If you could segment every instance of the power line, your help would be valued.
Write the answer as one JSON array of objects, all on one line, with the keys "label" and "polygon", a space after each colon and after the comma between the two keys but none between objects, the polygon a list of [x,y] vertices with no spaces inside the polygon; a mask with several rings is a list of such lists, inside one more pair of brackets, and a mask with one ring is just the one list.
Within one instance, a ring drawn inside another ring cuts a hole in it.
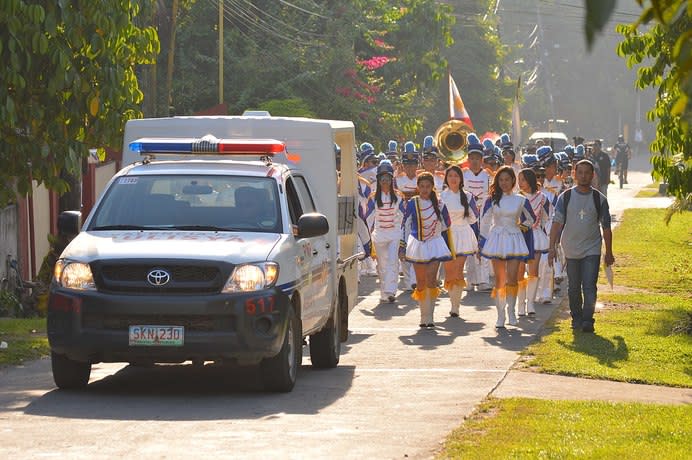
[{"label": "power line", "polygon": [[288,28],[293,30],[299,33],[322,37],[327,37],[323,34],[318,34],[313,32],[298,28],[292,25],[285,22],[281,19],[258,7],[248,0],[241,0],[250,7],[257,10],[257,14],[261,14],[265,15],[271,19],[273,23],[277,23],[282,24]]},{"label": "power line", "polygon": [[[241,25],[249,28],[253,28],[260,31],[289,42],[308,47],[319,47],[324,46],[322,43],[302,41],[284,34],[261,18],[251,12],[240,4],[238,0],[225,0],[223,6],[224,16],[238,16],[245,20]],[[218,0],[209,0],[218,7]],[[233,10],[231,5],[235,7]]]},{"label": "power line", "polygon": [[[310,93],[316,97],[323,100],[322,104],[332,109],[336,107],[336,105],[329,102],[331,93],[328,93],[323,91],[319,92],[315,86],[307,84],[299,79],[293,79],[290,84],[295,84],[304,89],[306,93]],[[242,26],[246,24],[243,22],[239,23],[235,22],[238,20],[242,21],[242,18],[232,15],[224,8],[223,17],[224,15],[224,20],[234,26],[234,30],[244,37],[248,42],[257,45],[256,40],[247,33]],[[262,49],[264,54],[282,63],[289,63],[286,57],[272,52],[270,48],[266,49]],[[218,0],[209,0],[213,3],[218,4]]]},{"label": "power line", "polygon": [[295,9],[304,13],[318,17],[325,19],[330,19],[332,18],[310,11],[309,11],[295,5],[284,0],[279,0],[279,2],[285,5]]}]

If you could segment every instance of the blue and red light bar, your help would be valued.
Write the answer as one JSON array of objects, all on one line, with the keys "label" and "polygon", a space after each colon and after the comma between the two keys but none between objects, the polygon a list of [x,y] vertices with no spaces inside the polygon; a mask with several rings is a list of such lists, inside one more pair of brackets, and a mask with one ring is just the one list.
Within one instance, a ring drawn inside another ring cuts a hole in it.
[{"label": "blue and red light bar", "polygon": [[221,139],[211,136],[206,136],[202,138],[142,138],[128,144],[133,152],[143,155],[158,153],[163,154],[220,154],[271,155],[285,152],[285,144],[281,141],[270,139]]}]

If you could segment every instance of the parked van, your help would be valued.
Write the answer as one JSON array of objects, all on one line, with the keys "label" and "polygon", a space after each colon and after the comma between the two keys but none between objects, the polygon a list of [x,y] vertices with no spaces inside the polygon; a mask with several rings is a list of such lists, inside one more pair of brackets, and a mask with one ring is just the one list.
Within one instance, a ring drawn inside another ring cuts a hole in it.
[{"label": "parked van", "polygon": [[565,146],[569,144],[569,140],[567,136],[562,132],[553,131],[551,132],[535,132],[529,137],[528,142],[528,146],[535,146],[537,140],[542,139],[545,145],[551,146],[552,150],[555,152],[563,151]]},{"label": "parked van", "polygon": [[48,328],[54,380],[59,388],[80,388],[88,384],[92,364],[100,362],[167,363],[214,361],[239,365],[259,365],[265,388],[274,391],[292,391],[301,361],[304,338],[308,338],[313,367],[334,367],[339,363],[340,343],[347,339],[348,317],[357,300],[356,179],[354,125],[347,121],[273,117],[262,113],[249,116],[185,117],[131,120],[126,124],[122,158],[128,165],[113,177],[82,226],[78,211],[60,214],[59,232],[76,235],[56,264],[48,305]]}]

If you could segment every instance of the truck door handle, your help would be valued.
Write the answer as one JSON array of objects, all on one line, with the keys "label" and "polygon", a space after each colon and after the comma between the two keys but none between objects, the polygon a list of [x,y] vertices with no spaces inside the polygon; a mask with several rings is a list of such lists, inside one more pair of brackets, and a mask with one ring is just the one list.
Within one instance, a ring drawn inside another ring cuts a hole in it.
[{"label": "truck door handle", "polygon": [[316,256],[317,255],[319,251],[316,249],[315,248],[312,252],[313,256]]},{"label": "truck door handle", "polygon": [[326,243],[325,246],[326,249],[329,249],[330,248],[330,244],[328,243]]}]

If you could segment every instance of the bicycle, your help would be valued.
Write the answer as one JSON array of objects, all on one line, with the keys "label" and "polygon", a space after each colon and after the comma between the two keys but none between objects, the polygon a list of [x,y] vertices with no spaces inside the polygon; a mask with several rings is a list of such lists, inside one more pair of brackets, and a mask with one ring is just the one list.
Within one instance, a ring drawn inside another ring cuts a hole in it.
[{"label": "bicycle", "polygon": [[26,317],[31,316],[36,313],[36,289],[40,287],[42,283],[24,280],[21,275],[19,264],[17,260],[8,255],[6,259],[6,276],[0,280],[0,311],[5,310],[3,313],[18,317]]}]

